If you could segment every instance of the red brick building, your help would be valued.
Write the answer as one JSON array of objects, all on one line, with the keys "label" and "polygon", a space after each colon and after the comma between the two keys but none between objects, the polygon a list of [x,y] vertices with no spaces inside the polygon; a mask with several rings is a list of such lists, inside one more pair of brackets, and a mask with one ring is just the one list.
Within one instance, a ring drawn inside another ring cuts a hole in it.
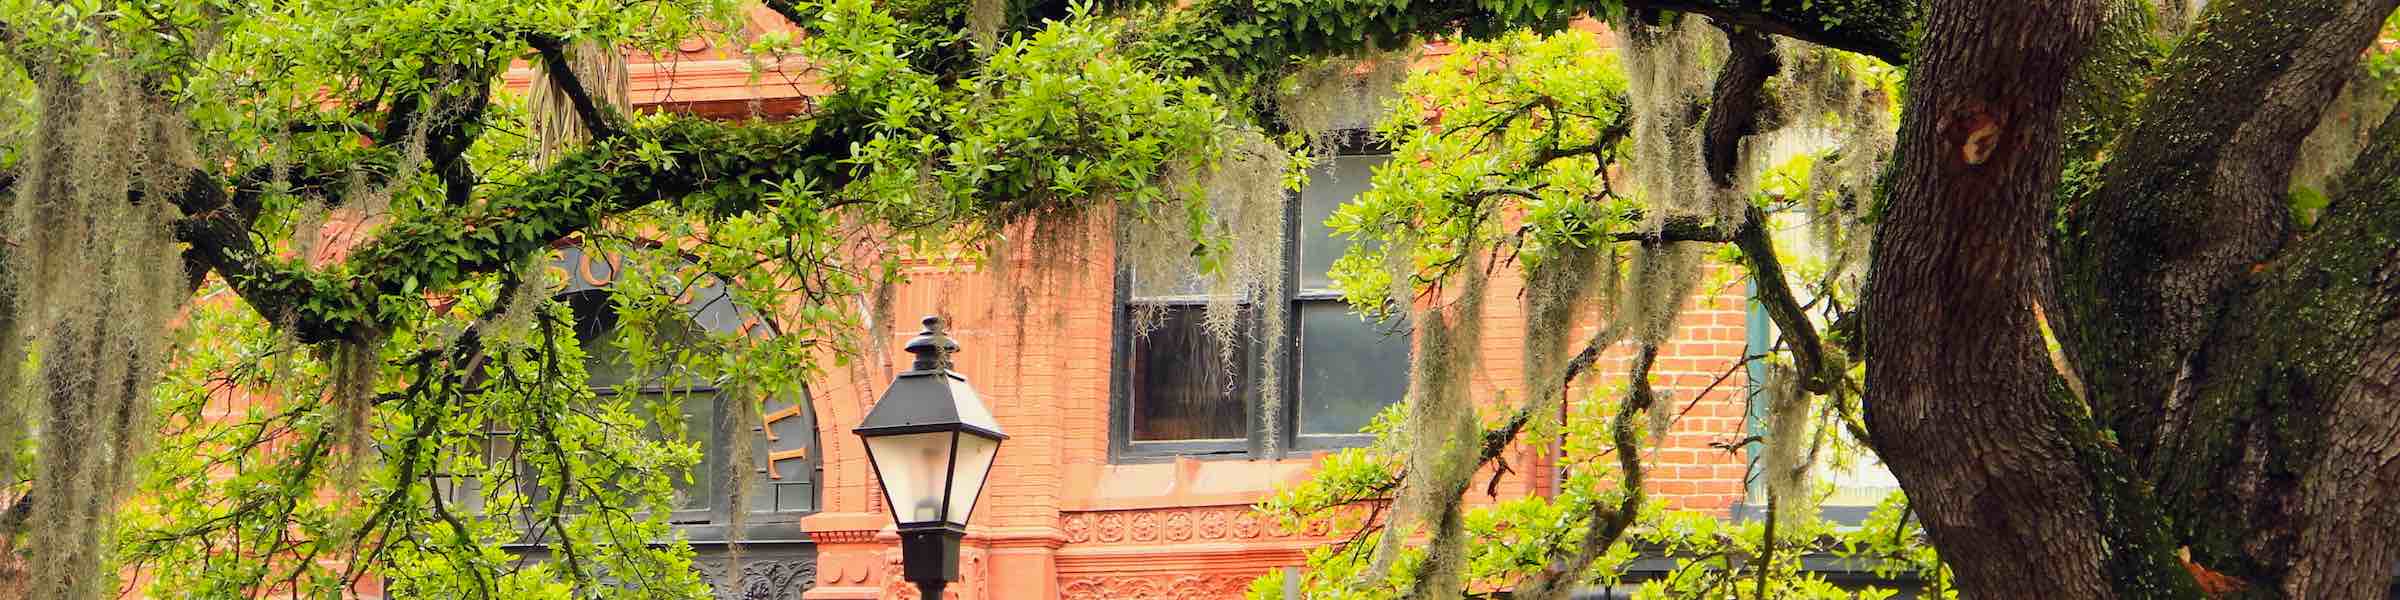
[{"label": "red brick building", "polygon": [[[1405,388],[1407,342],[1359,320],[1315,281],[1337,249],[1321,230],[1322,214],[1360,189],[1374,155],[1343,156],[1315,175],[1312,188],[1294,196],[1287,236],[1291,325],[1280,331],[1251,331],[1257,343],[1288,344],[1279,377],[1265,377],[1246,367],[1229,374],[1207,354],[1190,321],[1192,298],[1139,292],[1117,265],[1112,227],[1097,221],[1006,254],[1007,268],[976,269],[945,261],[917,261],[893,295],[891,314],[900,317],[881,355],[860,356],[800,397],[769,405],[764,431],[717,432],[711,458],[739,439],[764,447],[745,530],[729,536],[723,503],[695,502],[683,527],[702,555],[701,570],[740,582],[719,588],[719,597],[826,600],[913,597],[916,590],[899,580],[897,539],[860,440],[850,433],[898,370],[917,315],[942,314],[964,350],[955,358],[1011,438],[1003,445],[964,544],[963,580],[949,589],[961,599],[1235,598],[1262,572],[1299,565],[1306,550],[1328,541],[1326,531],[1286,531],[1248,509],[1281,487],[1306,479],[1323,452],[1364,441],[1350,432]],[[1751,311],[1745,282],[1720,276],[1692,297],[1654,371],[1655,384],[1681,415],[1649,461],[1651,491],[1668,506],[1732,515],[1746,499],[1747,454],[1721,448],[1748,435],[1748,378],[1740,359],[1764,345],[1766,323]],[[769,75],[753,83],[740,58],[695,40],[668,57],[629,56],[633,103],[644,109],[729,117],[797,115],[821,89],[798,75],[799,64],[771,65]],[[1491,283],[1481,356],[1471,384],[1482,401],[1522,396],[1523,283],[1509,275]],[[1552,492],[1554,481],[1542,447],[1519,443],[1492,495],[1471,491],[1473,503]],[[568,249],[557,258],[569,287],[561,295],[603,293],[616,272],[612,261]],[[696,327],[759,334],[758,316],[693,310]],[[1136,337],[1128,315],[1139,306],[1160,306],[1161,329]],[[1279,386],[1288,400],[1272,415],[1257,398],[1261,386]],[[1602,361],[1601,376],[1622,379],[1627,348]],[[757,32],[790,28],[763,8],[751,19]],[[728,537],[743,540],[738,564],[721,557]],[[1586,339],[1597,325],[1580,321],[1568,339]],[[524,86],[532,74],[522,69],[509,74],[511,85]]]}]

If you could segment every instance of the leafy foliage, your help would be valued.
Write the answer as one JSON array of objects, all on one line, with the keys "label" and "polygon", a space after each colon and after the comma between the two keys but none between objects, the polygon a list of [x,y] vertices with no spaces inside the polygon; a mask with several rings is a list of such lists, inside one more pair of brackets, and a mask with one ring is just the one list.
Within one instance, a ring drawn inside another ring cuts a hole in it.
[{"label": "leafy foliage", "polygon": [[[1775,422],[1759,451],[1781,509],[1771,521],[1729,525],[1703,512],[1670,513],[1645,499],[1643,456],[1677,417],[1650,388],[1648,361],[1667,338],[1698,271],[1696,245],[1735,241],[1739,228],[1805,232],[1721,252],[1730,261],[1758,264],[1754,251],[1794,257],[1796,269],[1775,271],[1810,292],[1805,317],[1830,324],[1854,303],[1863,277],[1866,195],[1887,154],[1897,73],[1885,66],[1829,51],[1766,47],[1784,67],[1761,84],[1776,104],[1744,146],[1730,183],[1708,184],[1699,142],[1708,95],[1707,70],[1726,60],[1723,38],[1695,20],[1676,26],[1630,25],[1624,50],[1604,49],[1589,32],[1521,33],[1465,43],[1403,83],[1378,134],[1395,152],[1362,196],[1337,210],[1327,224],[1360,243],[1334,266],[1338,285],[1364,313],[1414,306],[1418,322],[1464,310],[1484,275],[1507,264],[1525,273],[1532,331],[1570,331],[1577,306],[1597,305],[1604,331],[1585,353],[1631,338],[1640,347],[1625,385],[1560,389],[1561,348],[1528,349],[1528,397],[1517,415],[1484,417],[1483,459],[1523,428],[1536,440],[1557,439],[1558,468],[1566,474],[1552,496],[1503,499],[1464,508],[1462,534],[1450,538],[1427,511],[1458,510],[1457,502],[1425,509],[1411,486],[1444,490],[1451,473],[1426,456],[1473,455],[1458,433],[1386,415],[1376,446],[1334,454],[1312,481],[1284,491],[1258,508],[1290,523],[1326,518],[1352,538],[1311,554],[1301,585],[1314,598],[1414,598],[1505,590],[1544,599],[1585,584],[1634,585],[1647,597],[1852,597],[1800,564],[1802,555],[1847,555],[1892,573],[1941,569],[1898,505],[1885,508],[1869,532],[1837,529],[1815,518],[1818,463],[1846,466],[1861,452],[1857,400],[1864,366],[1847,362],[1839,345],[1805,350],[1833,358],[1825,392],[1804,392],[1788,365],[1769,387]],[[1412,420],[1442,380],[1423,357],[1475,352],[1430,331],[1420,331],[1408,411]],[[1635,560],[1664,555],[1679,565],[1664,577],[1632,581]],[[1278,572],[1254,585],[1252,597],[1276,598],[1286,584]],[[1640,245],[1622,264],[1610,248],[1623,242]],[[1403,527],[1427,529],[1421,546]],[[1556,420],[1559,396],[1575,398]],[[1790,365],[1777,355],[1752,358]]]},{"label": "leafy foliage", "polygon": [[[1467,264],[1469,250],[1516,242],[1528,264],[1537,264],[1562,250],[1599,243],[1606,234],[1629,229],[1640,213],[1638,204],[1615,193],[1602,166],[1621,155],[1624,138],[1624,80],[1613,53],[1602,51],[1596,34],[1572,30],[1548,36],[1518,33],[1489,42],[1463,45],[1427,74],[1410,78],[1402,87],[1400,100],[1377,134],[1395,143],[1393,166],[1379,169],[1369,191],[1337,210],[1327,225],[1351,239],[1386,243],[1358,244],[1336,264],[1333,275],[1339,286],[1361,309],[1379,310],[1388,298],[1409,298],[1421,287],[1439,283]],[[1515,231],[1503,231],[1491,215],[1522,210]]]},{"label": "leafy foliage", "polygon": [[[915,20],[919,15],[861,0],[805,3],[807,37],[743,33],[741,4],[727,0],[644,2],[79,2],[0,4],[9,61],[1,86],[121,71],[132,87],[111,89],[189,121],[192,133],[154,155],[190,155],[188,188],[140,189],[170,214],[186,260],[216,275],[155,290],[194,295],[165,382],[136,401],[157,403],[163,428],[109,560],[84,561],[65,578],[102,582],[121,565],[147,575],[153,588],[206,597],[350,594],[371,576],[396,593],[466,597],[698,597],[707,590],[688,568],[692,551],[668,525],[675,481],[701,476],[699,438],[678,429],[679,397],[591,392],[568,310],[555,300],[543,257],[562,242],[623,260],[610,300],[621,324],[609,353],[668,380],[729,390],[731,418],[755,418],[761,398],[796,396],[833,361],[855,354],[862,323],[853,301],[902,276],[899,257],[985,245],[1010,221],[1110,204],[1196,216],[1191,243],[1206,246],[1208,203],[1198,190],[1165,185],[1169,173],[1210,170],[1236,125],[1199,82],[1152,74],[1114,49],[1118,23],[1084,15],[1018,28],[973,62],[926,62],[916,50],[954,43],[958,33]],[[695,36],[753,50],[753,58],[799,53],[834,91],[803,117],[781,121],[719,121],[667,114],[600,115],[592,139],[533,165],[527,112],[501,76],[527,49],[576,44],[656,52]],[[655,343],[679,316],[673,302],[701,280],[719,281],[778,336],[711,337],[680,346]],[[18,129],[67,118],[56,93],[31,98],[27,125],[10,121],[2,166],[51,168],[63,157],[25,159]],[[10,412],[9,431],[81,426],[72,422],[31,423],[38,411]],[[34,447],[33,461],[64,461],[59,443]],[[0,497],[22,499],[26,480],[10,478]],[[76,506],[107,512],[117,492]],[[125,321],[167,328],[166,316]],[[108,546],[57,540],[50,548]],[[366,242],[325,248],[327,237]]]}]

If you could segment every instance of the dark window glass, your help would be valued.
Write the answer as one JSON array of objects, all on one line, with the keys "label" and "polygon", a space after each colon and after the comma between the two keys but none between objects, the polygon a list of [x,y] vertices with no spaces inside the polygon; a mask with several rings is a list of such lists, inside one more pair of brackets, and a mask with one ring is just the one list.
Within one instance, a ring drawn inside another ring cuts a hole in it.
[{"label": "dark window glass", "polygon": [[1332,288],[1328,270],[1355,242],[1336,235],[1324,222],[1340,206],[1370,188],[1373,169],[1388,160],[1388,155],[1345,155],[1316,166],[1296,210],[1294,280],[1298,284],[1293,307],[1297,340],[1295,436],[1356,435],[1382,408],[1400,400],[1405,393],[1409,346],[1406,329],[1393,322],[1375,323],[1353,314]]},{"label": "dark window glass", "polygon": [[1155,328],[1133,339],[1129,364],[1131,439],[1136,442],[1222,440],[1241,440],[1247,438],[1246,405],[1250,387],[1247,375],[1247,360],[1237,356],[1231,360],[1222,359],[1223,345],[1203,328],[1205,307],[1197,305],[1169,305],[1138,309],[1160,311]]},{"label": "dark window glass", "polygon": [[1335,262],[1354,242],[1335,233],[1324,223],[1338,206],[1349,201],[1369,188],[1373,168],[1387,161],[1388,155],[1337,156],[1311,171],[1309,183],[1300,194],[1301,200],[1297,216],[1297,240],[1293,246],[1297,252],[1297,281],[1301,290],[1322,291],[1332,288],[1328,273]]},{"label": "dark window glass", "polygon": [[[685,439],[711,445],[717,437],[719,394],[712,392],[686,392],[676,395],[663,393],[645,393],[633,399],[633,405],[639,410],[655,407],[667,402],[676,402],[680,404]],[[718,494],[714,477],[720,471],[717,452],[704,452],[704,458],[687,472],[672,476],[675,494],[674,507],[680,510],[706,510],[711,502]],[[655,437],[666,437],[654,424],[647,433]],[[703,449],[713,450],[713,445]]]},{"label": "dark window glass", "polygon": [[[589,385],[603,397],[633,392],[630,404],[636,412],[659,410],[671,403],[680,416],[683,439],[700,444],[704,458],[686,472],[670,475],[674,491],[674,507],[679,510],[707,510],[718,494],[715,480],[721,470],[719,394],[702,374],[672,371],[669,365],[633,365],[616,338],[619,323],[606,292],[596,290],[567,295],[564,299],[575,315],[575,333],[586,354],[585,366]],[[703,334],[689,320],[670,318],[657,323],[650,341],[667,347],[695,346]],[[655,422],[646,433],[659,439],[668,436]]]},{"label": "dark window glass", "polygon": [[[1373,169],[1389,159],[1382,154],[1333,157],[1314,168],[1309,186],[1294,197],[1286,232],[1288,293],[1275,301],[1288,303],[1288,328],[1263,332],[1255,319],[1244,319],[1245,350],[1227,364],[1220,341],[1203,330],[1205,290],[1191,273],[1126,273],[1126,355],[1121,358],[1119,419],[1125,428],[1118,449],[1147,454],[1237,451],[1268,446],[1316,449],[1356,443],[1356,435],[1379,412],[1402,398],[1407,384],[1409,337],[1402,323],[1371,323],[1354,314],[1334,290],[1328,272],[1336,260],[1350,249],[1352,240],[1335,236],[1325,221],[1339,207],[1370,187]],[[1290,391],[1290,403],[1270,415],[1286,442],[1259,439],[1251,424],[1261,385]],[[1282,348],[1278,378],[1259,382],[1258,350]],[[1156,324],[1147,331],[1131,331],[1145,323]]]},{"label": "dark window glass", "polygon": [[1370,322],[1351,312],[1348,304],[1338,300],[1302,301],[1297,308],[1299,342],[1298,423],[1295,431],[1300,435],[1356,434],[1384,407],[1400,400],[1406,391],[1408,367],[1409,339],[1406,332],[1385,323]]}]

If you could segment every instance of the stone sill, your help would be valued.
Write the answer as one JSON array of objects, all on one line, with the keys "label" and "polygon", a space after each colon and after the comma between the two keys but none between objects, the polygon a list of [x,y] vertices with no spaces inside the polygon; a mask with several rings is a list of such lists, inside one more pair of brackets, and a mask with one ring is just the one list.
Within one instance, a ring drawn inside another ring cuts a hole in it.
[{"label": "stone sill", "polygon": [[1211,458],[1178,457],[1163,462],[1072,465],[1068,470],[1059,508],[1063,512],[1245,505],[1261,502],[1279,488],[1306,481],[1316,468],[1321,455],[1312,453],[1275,460],[1234,460]]}]

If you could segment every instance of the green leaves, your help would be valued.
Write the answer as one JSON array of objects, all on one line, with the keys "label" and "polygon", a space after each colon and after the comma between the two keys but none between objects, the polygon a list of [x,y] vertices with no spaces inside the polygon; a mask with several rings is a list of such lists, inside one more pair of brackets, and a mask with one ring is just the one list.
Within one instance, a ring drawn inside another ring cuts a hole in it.
[{"label": "green leaves", "polygon": [[2330,204],[2330,198],[2319,190],[2303,185],[2295,185],[2290,189],[2288,205],[2294,225],[2304,230],[2313,227],[2319,214]]},{"label": "green leaves", "polygon": [[[1336,211],[1326,224],[1341,235],[1381,244],[1358,244],[1336,264],[1332,274],[1339,287],[1361,310],[1383,310],[1386,299],[1414,293],[1441,281],[1462,264],[1469,248],[1517,247],[1529,267],[1543,261],[1557,248],[1603,243],[1602,236],[1621,229],[1638,210],[1612,188],[1604,167],[1615,160],[1627,133],[1622,124],[1625,84],[1614,54],[1603,49],[1595,35],[1579,30],[1546,35],[1517,34],[1461,45],[1434,67],[1408,78],[1376,134],[1394,144],[1393,160],[1377,170],[1370,190]],[[1503,229],[1499,214],[1519,215],[1514,229]]]}]

